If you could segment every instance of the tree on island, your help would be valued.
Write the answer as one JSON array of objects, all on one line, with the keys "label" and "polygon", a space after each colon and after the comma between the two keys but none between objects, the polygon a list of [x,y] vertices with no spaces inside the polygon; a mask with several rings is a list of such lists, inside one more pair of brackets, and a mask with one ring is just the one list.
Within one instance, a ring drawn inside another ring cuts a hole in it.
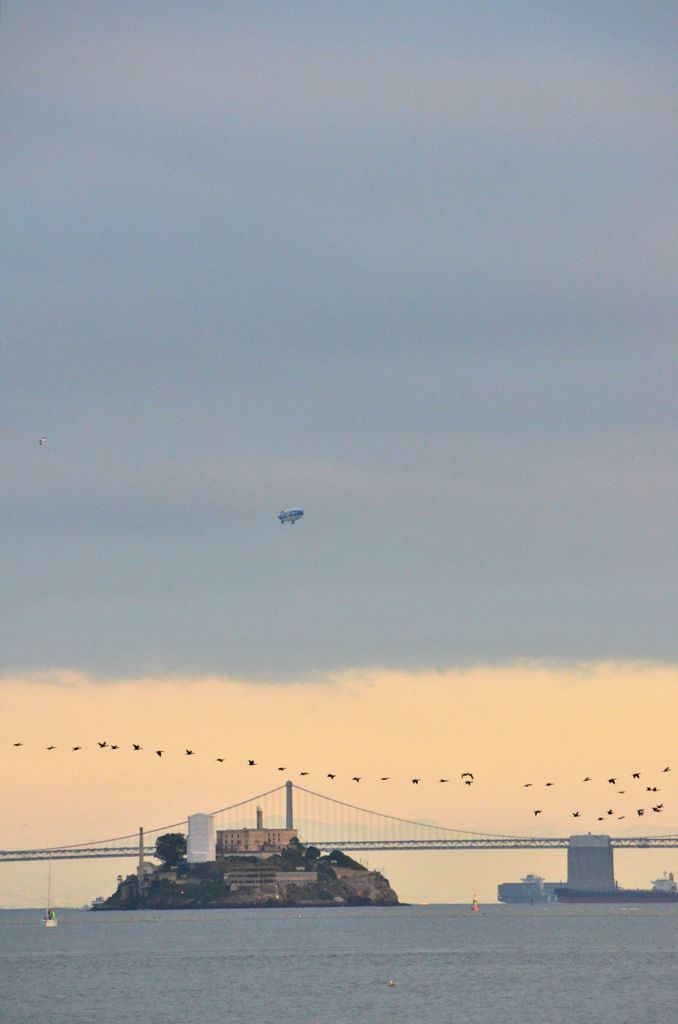
[{"label": "tree on island", "polygon": [[158,837],[156,841],[155,852],[156,858],[162,861],[164,868],[169,869],[179,867],[183,862],[185,858],[187,850],[187,845],[186,836],[181,833],[168,833]]},{"label": "tree on island", "polygon": [[365,866],[347,855],[340,850],[334,849],[329,856],[329,865],[348,868],[360,871],[367,871]]}]

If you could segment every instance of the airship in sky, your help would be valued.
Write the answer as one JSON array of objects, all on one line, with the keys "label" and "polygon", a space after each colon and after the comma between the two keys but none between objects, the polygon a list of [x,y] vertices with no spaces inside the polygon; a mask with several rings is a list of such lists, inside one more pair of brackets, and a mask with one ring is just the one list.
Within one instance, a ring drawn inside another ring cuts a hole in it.
[{"label": "airship in sky", "polygon": [[304,514],[303,509],[297,508],[291,508],[293,509],[283,510],[278,514],[278,518],[281,524],[288,522],[294,525],[298,519],[300,519]]}]

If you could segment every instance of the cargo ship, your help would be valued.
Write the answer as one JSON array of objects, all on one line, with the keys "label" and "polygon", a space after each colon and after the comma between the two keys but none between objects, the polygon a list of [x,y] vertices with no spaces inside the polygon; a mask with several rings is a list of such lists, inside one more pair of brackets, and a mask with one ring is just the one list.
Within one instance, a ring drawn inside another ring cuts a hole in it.
[{"label": "cargo ship", "polygon": [[674,879],[673,872],[664,872],[663,878],[653,880],[651,889],[625,889],[618,887],[608,890],[594,890],[576,889],[565,886],[557,886],[554,891],[558,903],[647,903],[678,904],[678,887]]},{"label": "cargo ship", "polygon": [[498,900],[503,903],[520,904],[540,904],[556,902],[555,889],[564,883],[545,882],[543,878],[534,874],[528,874],[519,882],[505,882],[498,885]]}]

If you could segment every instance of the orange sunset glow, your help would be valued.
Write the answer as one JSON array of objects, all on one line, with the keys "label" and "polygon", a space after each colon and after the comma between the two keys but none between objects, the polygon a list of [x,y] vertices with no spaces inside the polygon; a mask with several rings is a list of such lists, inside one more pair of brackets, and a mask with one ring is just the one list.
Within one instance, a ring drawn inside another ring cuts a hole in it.
[{"label": "orange sunset glow", "polygon": [[[41,674],[4,681],[0,768],[10,782],[1,805],[7,848],[63,844],[116,836],[181,820],[194,811],[217,809],[281,784],[279,769],[316,791],[391,815],[462,829],[500,834],[558,836],[585,830],[637,835],[672,832],[678,820],[678,760],[673,774],[662,771],[672,764],[678,715],[672,696],[678,682],[676,666],[604,663],[557,667],[529,664],[429,673],[354,670],[303,683],[254,685],[227,679],[125,679],[103,684],[75,674]],[[402,900],[464,900],[468,894],[468,868],[473,863],[473,885],[482,899],[493,899],[496,882],[536,868],[558,879],[564,872],[564,855],[546,851],[474,854],[454,852],[369,854],[369,862],[385,865]],[[117,870],[131,870],[130,861],[60,865],[64,896],[80,902],[110,888]],[[45,866],[4,865],[0,883],[0,901],[10,906],[20,889],[23,900],[38,899]],[[619,853],[616,873],[627,884],[646,881],[653,872],[669,866],[670,851]],[[663,816],[653,815],[646,782],[660,784]],[[462,771],[474,772],[475,785],[466,788],[459,777]],[[612,823],[596,821],[609,807],[616,811]],[[118,750],[98,748],[99,741],[120,745]],[[638,807],[649,808],[641,822]]]}]

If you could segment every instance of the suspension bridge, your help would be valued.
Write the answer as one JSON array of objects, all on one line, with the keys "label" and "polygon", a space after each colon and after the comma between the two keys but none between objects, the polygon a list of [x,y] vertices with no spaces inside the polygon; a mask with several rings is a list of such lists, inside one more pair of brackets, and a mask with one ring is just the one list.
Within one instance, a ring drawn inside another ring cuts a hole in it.
[{"label": "suspension bridge", "polygon": [[[571,836],[553,837],[521,836],[480,832],[416,821],[374,811],[318,793],[289,781],[273,789],[211,812],[216,831],[254,828],[257,809],[261,810],[267,829],[297,829],[301,841],[325,851],[336,850],[356,852],[383,851],[569,849]],[[150,829],[142,828],[128,834],[100,840],[91,840],[65,845],[26,849],[0,850],[0,862],[154,857],[156,837],[169,832],[185,832],[189,826],[186,819]],[[666,835],[609,837],[612,848],[678,848],[678,834]]]}]

